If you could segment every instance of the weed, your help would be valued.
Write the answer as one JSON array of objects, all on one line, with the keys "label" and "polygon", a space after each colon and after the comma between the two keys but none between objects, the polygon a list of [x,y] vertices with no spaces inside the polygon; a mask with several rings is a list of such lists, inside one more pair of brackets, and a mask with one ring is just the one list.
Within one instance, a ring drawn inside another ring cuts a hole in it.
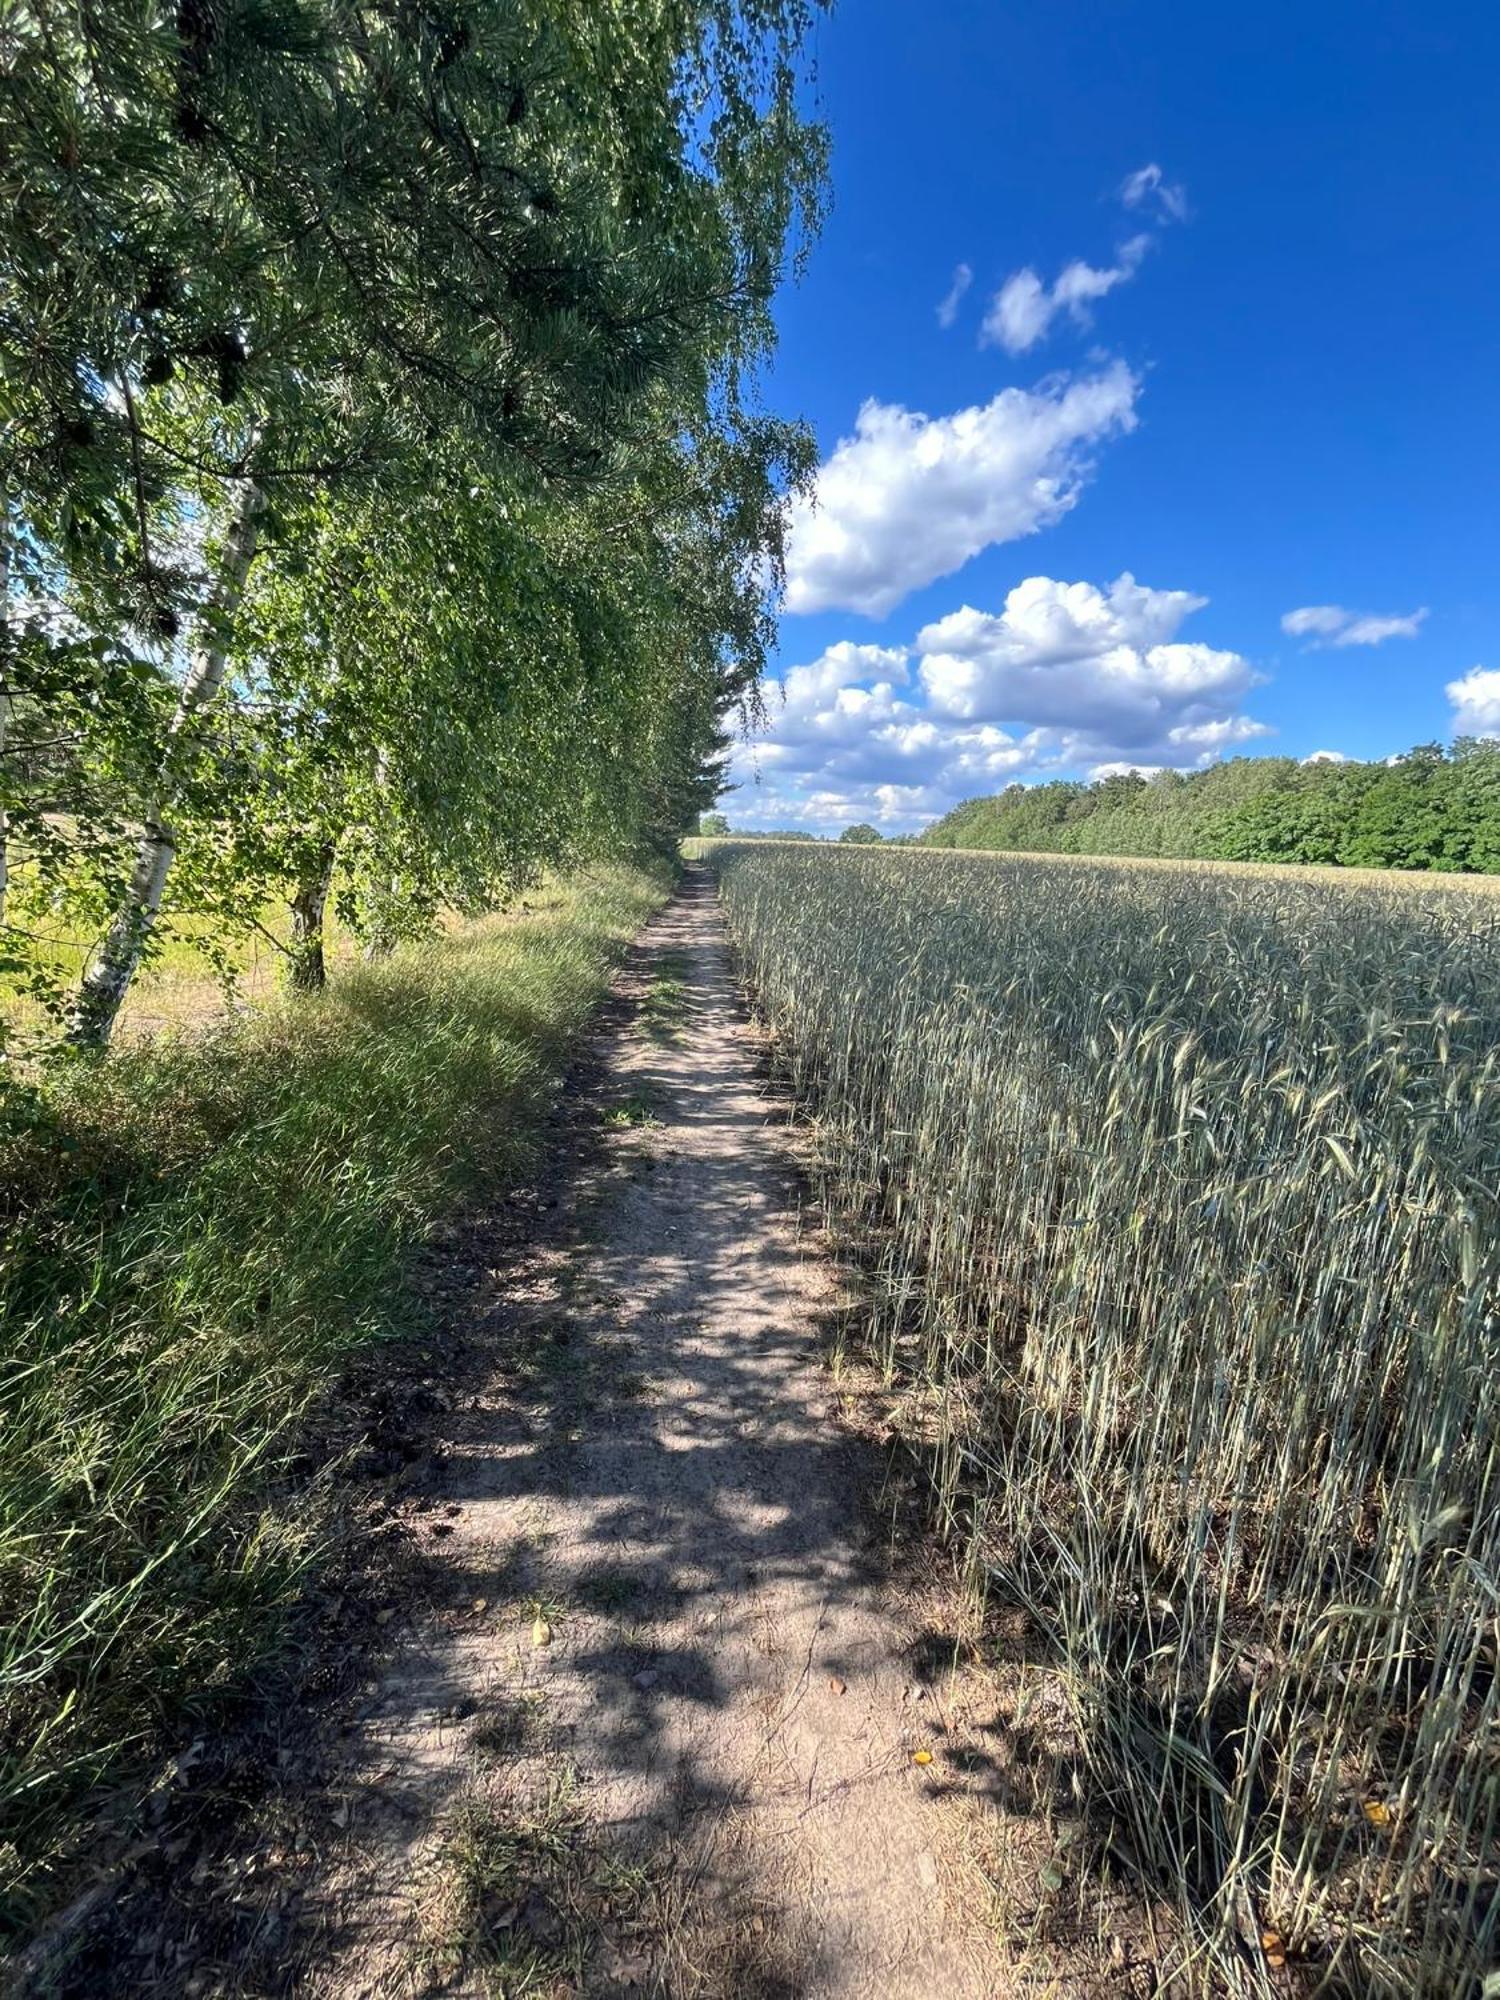
[{"label": "weed", "polygon": [[656,962],[649,987],[641,1003],[640,1018],[646,1033],[659,1042],[671,1042],[680,1033],[686,1017],[689,968],[685,954],[663,952]]},{"label": "weed", "polygon": [[449,1823],[426,1904],[427,1954],[434,1970],[449,1977],[462,1970],[508,2000],[548,2000],[577,1990],[586,1965],[602,1944],[628,1937],[646,1907],[650,1882],[644,1871],[601,1852],[582,1808],[576,1774],[566,1765],[549,1768],[531,1797],[516,1787],[465,1801]]},{"label": "weed", "polygon": [[605,1126],[615,1129],[652,1129],[660,1124],[654,1097],[647,1091],[636,1091],[604,1113]]},{"label": "weed", "polygon": [[541,1695],[528,1691],[517,1696],[500,1699],[474,1726],[470,1740],[475,1753],[483,1759],[500,1762],[537,1750],[543,1744],[546,1734],[545,1712]]}]

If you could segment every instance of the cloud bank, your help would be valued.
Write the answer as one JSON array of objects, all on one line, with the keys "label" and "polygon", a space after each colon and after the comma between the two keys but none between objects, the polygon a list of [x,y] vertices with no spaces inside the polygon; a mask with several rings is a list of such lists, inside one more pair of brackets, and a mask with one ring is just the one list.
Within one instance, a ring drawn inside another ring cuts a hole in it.
[{"label": "cloud bank", "polygon": [[1188,591],[1148,589],[1126,573],[1106,588],[1037,576],[1016,585],[996,613],[965,606],[921,629],[912,648],[839,643],[789,674],[763,743],[738,748],[733,775],[743,788],[726,803],[734,824],[833,830],[861,818],[895,831],[925,824],[962,798],[999,789],[1011,781],[1080,771],[1099,776],[1112,769],[1197,768],[1269,732],[1239,706],[1258,677],[1244,657],[1176,636],[1207,600]]},{"label": "cloud bank", "polygon": [[1099,744],[1096,761],[1115,761],[1124,753],[1157,763],[1192,762],[1202,750],[1222,747],[1228,713],[1255,682],[1251,666],[1240,654],[1174,638],[1186,616],[1203,608],[1207,600],[1185,591],[1147,589],[1126,573],[1104,591],[1089,583],[1062,583],[1038,575],[1014,587],[998,615],[964,607],[919,634],[922,682],[934,712],[967,720],[1008,720],[1061,729]]}]

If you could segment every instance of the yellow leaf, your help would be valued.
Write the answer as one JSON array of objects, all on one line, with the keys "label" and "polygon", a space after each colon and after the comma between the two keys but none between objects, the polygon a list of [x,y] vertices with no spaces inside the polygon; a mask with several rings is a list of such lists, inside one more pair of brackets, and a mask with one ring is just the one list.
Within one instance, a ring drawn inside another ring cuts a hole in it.
[{"label": "yellow leaf", "polygon": [[1392,1823],[1392,1815],[1388,1806],[1377,1800],[1368,1800],[1363,1803],[1363,1812],[1368,1822],[1377,1827],[1386,1827]]},{"label": "yellow leaf", "polygon": [[533,1646],[544,1647],[550,1645],[552,1638],[552,1630],[547,1620],[539,1615],[534,1621],[531,1634]]},{"label": "yellow leaf", "polygon": [[913,1762],[919,1766],[928,1766],[934,1761],[930,1750],[923,1748],[913,1752]]}]

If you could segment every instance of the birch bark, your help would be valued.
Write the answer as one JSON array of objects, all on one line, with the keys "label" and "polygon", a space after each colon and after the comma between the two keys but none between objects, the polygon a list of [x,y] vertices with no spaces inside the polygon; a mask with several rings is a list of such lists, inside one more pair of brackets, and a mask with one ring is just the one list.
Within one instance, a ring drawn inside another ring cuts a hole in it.
[{"label": "birch bark", "polygon": [[[391,914],[398,903],[401,885],[399,876],[392,876],[381,889],[373,893],[371,915],[363,954],[367,962],[376,962],[390,955],[394,949],[395,940]],[[384,749],[378,749],[375,754],[373,776],[377,792],[382,793],[387,789],[389,777],[388,757]]]},{"label": "birch bark", "polygon": [[324,944],[324,919],[335,859],[335,844],[330,840],[319,850],[315,860],[302,877],[290,902],[292,929],[290,984],[296,991],[316,991],[326,985],[326,966]]},{"label": "birch bark", "polygon": [[69,1019],[68,1039],[79,1046],[106,1046],[155,923],[176,847],[169,821],[174,796],[170,773],[173,747],[194,718],[212,703],[222,686],[228,662],[228,636],[257,548],[265,495],[255,480],[249,479],[226,538],[220,571],[204,615],[201,638],[182,686],[170,728],[157,797],[145,821],[130,880],[122,903],[86,966]]}]

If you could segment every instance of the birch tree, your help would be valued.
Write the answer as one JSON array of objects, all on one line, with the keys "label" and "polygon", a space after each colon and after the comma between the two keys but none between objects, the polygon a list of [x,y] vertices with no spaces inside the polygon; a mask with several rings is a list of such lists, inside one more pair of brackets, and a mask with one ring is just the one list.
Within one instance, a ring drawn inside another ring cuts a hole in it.
[{"label": "birch tree", "polygon": [[[770,345],[770,298],[818,204],[823,141],[796,108],[798,50],[812,13],[797,0],[459,0],[432,7],[326,0],[122,0],[106,9],[65,0],[14,0],[3,25],[0,145],[8,209],[0,358],[7,412],[0,480],[15,497],[20,539],[62,577],[97,646],[152,657],[174,692],[162,736],[133,746],[139,836],[115,913],[87,970],[72,1019],[77,1040],[104,1041],[156,921],[187,812],[179,777],[226,685],[235,610],[259,544],[276,559],[302,491],[414,490],[437,445],[452,438],[515,505],[550,491],[573,496],[617,485],[659,422],[738,403],[743,379]],[[179,556],[206,513],[222,519],[217,570]]]},{"label": "birch tree", "polygon": [[337,854],[341,915],[375,944],[424,927],[440,902],[471,911],[494,906],[542,867],[670,845],[717,789],[722,716],[756,687],[772,625],[787,494],[811,467],[811,442],[799,428],[762,422],[740,437],[672,434],[638,461],[634,479],[572,502],[553,496],[516,507],[471,467],[436,461],[428,489],[397,508],[375,491],[358,507],[317,502],[297,535],[303,561],[261,571],[247,598],[245,645],[252,660],[233,693],[255,733],[257,779],[228,827],[204,829],[189,872],[197,882],[230,850],[225,879],[252,921],[269,895],[283,893],[291,916],[293,984],[321,983],[320,927]]}]

